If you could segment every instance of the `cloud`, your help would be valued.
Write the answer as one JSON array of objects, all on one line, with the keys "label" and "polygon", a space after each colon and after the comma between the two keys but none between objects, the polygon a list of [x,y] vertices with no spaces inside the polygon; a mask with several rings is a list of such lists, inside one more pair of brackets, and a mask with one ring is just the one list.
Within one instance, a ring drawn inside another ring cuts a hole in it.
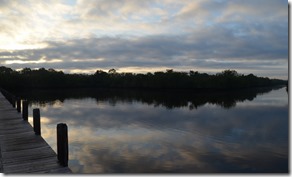
[{"label": "cloud", "polygon": [[[68,40],[64,42],[47,42],[48,47],[40,49],[26,50],[16,51],[12,53],[3,52],[2,56],[7,56],[0,59],[5,64],[13,64],[13,56],[16,61],[23,60],[22,65],[27,61],[35,60],[35,67],[40,67],[42,63],[37,63],[42,59],[49,61],[59,61],[51,64],[47,62],[47,67],[85,69],[103,68],[144,67],[167,67],[171,68],[191,66],[185,69],[191,69],[203,67],[208,68],[219,69],[231,67],[240,69],[259,68],[263,68],[267,65],[272,66],[278,66],[285,69],[287,58],[287,54],[283,48],[288,48],[276,40],[267,41],[261,40],[256,40],[252,38],[238,38],[233,36],[222,29],[217,29],[217,34],[214,33],[216,29],[212,28],[204,32],[198,38],[195,34],[176,36],[152,36],[129,39],[108,37]],[[206,36],[212,37],[206,41]],[[218,33],[223,34],[217,37]],[[16,68],[17,65],[10,65]],[[265,43],[264,47],[261,43]]]},{"label": "cloud", "polygon": [[[288,68],[288,24],[287,3],[283,1],[204,1],[196,1],[188,0],[184,1],[164,0],[159,1],[155,0],[141,1],[129,0],[113,1],[109,0],[87,1],[83,0],[73,1],[38,1],[28,0],[19,2],[2,0],[0,16],[0,34],[1,38],[0,45],[0,61],[2,65],[9,63],[12,68],[33,67],[55,67],[66,70],[87,69],[92,71],[96,68],[140,68],[144,70],[151,67],[188,69],[185,67],[212,70],[216,70],[209,60],[220,61],[227,67],[237,63],[238,69],[247,70],[247,65],[258,63],[257,68],[265,68],[260,63],[277,63],[276,68]],[[42,59],[49,61],[62,61],[62,63],[37,63]],[[287,72],[279,71],[283,77],[287,77]],[[8,60],[23,60],[22,62],[13,62]],[[28,64],[24,60],[33,61]],[[268,68],[266,74],[270,73]]]},{"label": "cloud", "polygon": [[253,1],[247,0],[249,1],[243,1],[239,2],[239,0],[234,0],[236,1],[229,1],[224,12],[220,17],[219,19],[222,20],[226,21],[226,20],[243,22],[248,20],[255,21],[262,21],[264,22],[281,20],[280,21],[286,20],[281,17],[287,17],[288,13],[288,5],[287,1],[282,0],[278,1],[267,1],[261,0]]}]

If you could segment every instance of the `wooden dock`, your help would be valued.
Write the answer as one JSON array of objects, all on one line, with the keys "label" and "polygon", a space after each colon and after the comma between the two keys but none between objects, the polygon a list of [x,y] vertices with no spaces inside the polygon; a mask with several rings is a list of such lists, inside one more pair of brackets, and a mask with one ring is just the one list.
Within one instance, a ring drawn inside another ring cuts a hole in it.
[{"label": "wooden dock", "polygon": [[21,115],[6,99],[0,91],[0,173],[16,173],[20,174],[27,173],[71,173],[70,168],[64,167],[58,162],[57,155],[53,150],[47,143],[40,135],[35,135],[33,128],[28,121],[24,121]]}]

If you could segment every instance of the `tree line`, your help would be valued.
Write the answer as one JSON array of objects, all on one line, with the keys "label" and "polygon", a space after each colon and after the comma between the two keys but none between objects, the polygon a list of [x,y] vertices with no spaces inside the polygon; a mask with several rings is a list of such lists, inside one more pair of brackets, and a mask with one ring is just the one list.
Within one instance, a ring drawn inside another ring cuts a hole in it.
[{"label": "tree line", "polygon": [[73,88],[125,88],[148,89],[195,89],[199,90],[212,89],[229,89],[242,88],[261,87],[279,85],[286,85],[288,81],[277,79],[272,79],[265,77],[259,77],[252,74],[245,75],[241,74],[234,70],[225,70],[216,74],[199,73],[198,71],[181,72],[170,69],[163,72],[162,71],[151,73],[149,72],[145,74],[139,73],[118,73],[115,69],[111,69],[107,72],[98,69],[94,74],[70,74],[52,69],[47,69],[43,68],[37,69],[24,68],[18,71],[12,69],[4,66],[0,66],[0,87],[7,89],[38,89]]}]

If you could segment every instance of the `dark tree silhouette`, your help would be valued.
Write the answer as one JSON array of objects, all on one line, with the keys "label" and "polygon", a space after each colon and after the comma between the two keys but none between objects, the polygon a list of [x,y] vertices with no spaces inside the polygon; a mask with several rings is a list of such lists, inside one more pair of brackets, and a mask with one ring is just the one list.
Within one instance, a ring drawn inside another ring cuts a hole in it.
[{"label": "dark tree silhouette", "polygon": [[207,90],[214,89],[218,90],[235,89],[259,87],[278,85],[286,85],[287,81],[283,80],[258,77],[252,74],[245,75],[237,73],[235,70],[225,70],[219,73],[212,75],[205,73],[199,73],[198,71],[180,72],[174,71],[173,69],[169,69],[164,72],[161,71],[152,73],[149,72],[145,74],[127,73],[118,73],[115,69],[111,69],[107,72],[98,69],[94,74],[90,75],[86,74],[66,74],[61,71],[57,71],[51,68],[49,69],[42,68],[34,70],[27,68],[17,71],[11,69],[3,66],[0,66],[0,87],[8,89],[33,89],[35,88],[40,89],[57,88],[61,89],[66,88],[120,88],[151,89],[177,89],[200,90]]}]

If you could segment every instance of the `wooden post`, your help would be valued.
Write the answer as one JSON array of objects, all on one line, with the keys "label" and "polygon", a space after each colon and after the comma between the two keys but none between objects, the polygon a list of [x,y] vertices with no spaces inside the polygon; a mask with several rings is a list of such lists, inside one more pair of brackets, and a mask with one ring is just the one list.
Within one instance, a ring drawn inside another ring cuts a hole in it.
[{"label": "wooden post", "polygon": [[22,103],[22,114],[23,120],[27,121],[28,119],[28,101],[25,101],[25,99]]},{"label": "wooden post", "polygon": [[34,131],[36,135],[41,135],[41,130],[40,115],[40,110],[38,109],[33,109],[33,125]]},{"label": "wooden post", "polygon": [[68,132],[67,125],[63,123],[59,123],[58,125],[57,123],[57,154],[59,163],[63,166],[66,167],[68,166]]},{"label": "wooden post", "polygon": [[20,112],[21,112],[21,99],[19,98],[17,98],[17,111]]},{"label": "wooden post", "polygon": [[12,95],[12,100],[11,98],[13,108],[17,107],[16,106],[16,97]]}]

